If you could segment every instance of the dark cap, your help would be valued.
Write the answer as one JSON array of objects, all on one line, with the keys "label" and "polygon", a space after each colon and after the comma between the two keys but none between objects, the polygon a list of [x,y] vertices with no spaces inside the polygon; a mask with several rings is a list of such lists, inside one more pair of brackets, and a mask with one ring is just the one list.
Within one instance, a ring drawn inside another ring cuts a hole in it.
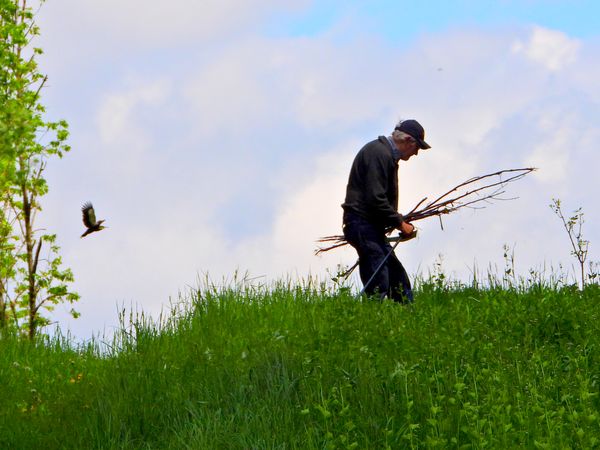
[{"label": "dark cap", "polygon": [[424,141],[425,136],[424,129],[416,120],[409,119],[401,122],[395,127],[395,130],[401,131],[409,135],[416,140],[420,149],[428,149],[432,147]]}]

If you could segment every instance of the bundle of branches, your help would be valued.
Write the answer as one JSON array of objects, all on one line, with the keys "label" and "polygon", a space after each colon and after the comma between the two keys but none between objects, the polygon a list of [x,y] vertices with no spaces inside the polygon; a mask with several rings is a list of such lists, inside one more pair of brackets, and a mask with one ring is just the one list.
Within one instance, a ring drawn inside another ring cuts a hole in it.
[{"label": "bundle of branches", "polygon": [[[427,197],[422,199],[409,213],[403,216],[406,222],[413,222],[435,216],[440,217],[465,207],[480,209],[493,201],[510,200],[515,198],[504,198],[505,188],[508,183],[522,178],[526,175],[535,170],[535,168],[520,168],[518,169],[508,169],[472,178],[465,181],[456,186],[434,200],[421,207],[427,201]],[[320,238],[317,242],[331,245],[320,247],[315,251],[317,255],[348,244],[343,235],[334,235]],[[394,229],[390,228],[387,233],[391,233]]]}]

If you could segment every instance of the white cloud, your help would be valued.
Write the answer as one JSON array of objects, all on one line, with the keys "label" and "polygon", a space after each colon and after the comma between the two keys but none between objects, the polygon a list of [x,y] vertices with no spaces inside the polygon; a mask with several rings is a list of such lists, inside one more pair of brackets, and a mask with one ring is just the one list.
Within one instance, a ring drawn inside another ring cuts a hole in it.
[{"label": "white cloud", "polygon": [[541,169],[536,175],[541,180],[547,183],[559,183],[564,181],[569,171],[569,154],[573,152],[572,143],[577,142],[579,137],[574,126],[577,118],[558,109],[554,110],[544,111],[537,119],[537,124],[544,136],[540,141],[535,143],[529,156],[525,161],[526,165],[533,167],[537,167]]},{"label": "white cloud", "polygon": [[301,11],[310,3],[306,0],[289,0],[283,3],[275,0],[256,0],[252,2],[245,2],[237,0],[182,0],[174,4],[155,1],[137,0],[120,1],[116,0],[105,0],[101,2],[86,2],[67,0],[58,0],[43,6],[41,11],[43,23],[54,32],[73,33],[86,40],[92,35],[106,39],[111,45],[117,41],[127,48],[133,44],[140,48],[161,48],[171,46],[189,45],[193,41],[211,40],[232,33],[238,33],[242,30],[252,29],[278,11],[295,12]]},{"label": "white cloud", "polygon": [[570,65],[576,61],[581,43],[576,39],[571,38],[563,32],[544,28],[538,26],[534,26],[528,41],[524,42],[519,40],[514,43],[513,50],[518,53],[523,53],[533,61],[544,66],[549,70],[554,71],[560,70]]},{"label": "white cloud", "polygon": [[[341,257],[348,256],[348,252],[331,253],[319,258],[315,257],[314,252],[317,247],[316,240],[324,235],[341,234],[342,203],[344,198],[348,173],[354,154],[354,150],[362,145],[359,141],[351,140],[344,143],[322,155],[317,156],[308,180],[299,186],[292,182],[285,190],[284,198],[272,226],[265,234],[241,243],[236,249],[236,256],[249,268],[272,277],[293,273],[305,274],[309,271],[321,273],[341,262]],[[294,176],[290,173],[287,179],[292,180]]]},{"label": "white cloud", "polygon": [[164,102],[170,91],[170,87],[164,82],[156,81],[143,85],[134,84],[133,88],[123,93],[113,93],[105,96],[100,106],[97,119],[99,129],[99,133],[104,143],[109,144],[123,143],[124,139],[130,138],[129,144],[142,138],[143,129],[133,130],[137,123],[134,114],[138,108],[139,109],[149,106],[157,106]]}]

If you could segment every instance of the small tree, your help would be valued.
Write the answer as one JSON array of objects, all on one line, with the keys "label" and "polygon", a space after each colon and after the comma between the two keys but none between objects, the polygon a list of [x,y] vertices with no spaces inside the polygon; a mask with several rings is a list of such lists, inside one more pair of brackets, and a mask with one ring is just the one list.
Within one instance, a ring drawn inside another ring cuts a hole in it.
[{"label": "small tree", "polygon": [[66,142],[68,134],[66,121],[53,122],[44,120],[45,109],[40,102],[40,93],[48,77],[39,72],[35,57],[43,52],[30,44],[40,31],[34,21],[34,16],[26,0],[0,0],[1,72],[0,78],[1,84],[2,115],[0,115],[1,150],[0,167],[3,177],[0,187],[2,191],[2,211],[0,230],[0,257],[6,265],[0,275],[3,297],[0,310],[4,310],[5,318],[10,313],[14,323],[26,330],[29,338],[33,339],[39,327],[50,322],[42,314],[43,309],[52,310],[55,305],[63,301],[74,302],[80,297],[68,289],[68,283],[74,281],[70,269],[61,269],[61,259],[58,255],[59,248],[55,243],[56,235],[44,233],[35,227],[36,214],[41,211],[40,198],[47,193],[48,187],[43,175],[48,159],[61,156],[70,149]]},{"label": "small tree", "polygon": [[582,228],[584,221],[582,208],[579,208],[573,212],[573,215],[567,220],[563,214],[561,208],[561,203],[559,199],[553,199],[550,207],[561,220],[569,238],[572,248],[571,254],[576,257],[580,265],[581,285],[582,290],[585,286],[585,264],[588,254],[589,241],[585,240],[583,237]]}]

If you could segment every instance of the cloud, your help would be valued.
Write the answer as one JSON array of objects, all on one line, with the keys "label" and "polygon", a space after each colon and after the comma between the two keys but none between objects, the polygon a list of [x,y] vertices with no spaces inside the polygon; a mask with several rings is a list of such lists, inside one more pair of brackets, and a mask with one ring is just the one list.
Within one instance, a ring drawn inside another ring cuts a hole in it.
[{"label": "cloud", "polygon": [[557,109],[550,110],[539,114],[535,119],[540,130],[544,133],[539,142],[534,144],[529,156],[525,162],[527,166],[543,168],[536,174],[539,179],[547,183],[558,183],[564,181],[569,171],[569,150],[571,143],[576,142],[579,138],[577,131],[576,124],[578,117],[571,113],[566,115],[564,110]]},{"label": "cloud", "polygon": [[[102,101],[98,114],[98,124],[100,136],[104,143],[113,144],[117,142],[121,143],[123,138],[132,132],[132,125],[136,119],[133,116],[135,109],[139,107],[155,106],[162,104],[169,94],[170,88],[164,82],[155,82],[144,85],[134,85],[134,88],[123,94],[114,93],[106,96]],[[139,131],[134,137],[136,141],[141,137]]]},{"label": "cloud", "polygon": [[[118,41],[124,47],[149,48],[160,48],[174,46],[188,45],[206,40],[213,40],[232,33],[238,34],[242,30],[253,29],[279,12],[299,12],[308,6],[309,2],[305,0],[295,0],[287,1],[283,4],[274,0],[256,0],[251,3],[234,0],[205,0],[201,2],[190,0],[182,0],[175,5],[153,1],[131,0],[124,2],[116,0],[106,0],[102,2],[84,2],[64,0],[58,0],[42,8],[41,17],[46,27],[63,34],[74,33],[86,40],[92,36],[104,38],[111,44]],[[72,20],[59,20],[67,16]]]},{"label": "cloud", "polygon": [[347,251],[327,254],[319,258],[315,257],[314,252],[317,246],[316,239],[325,235],[341,234],[341,204],[343,200],[348,175],[347,171],[351,164],[354,156],[354,150],[361,145],[360,141],[350,140],[342,143],[337,147],[316,157],[307,180],[299,185],[293,184],[285,189],[285,201],[281,203],[271,227],[262,235],[242,242],[234,250],[239,261],[243,261],[246,268],[252,268],[259,273],[267,275],[271,278],[288,274],[296,274],[303,276],[310,272],[315,274],[324,273],[326,269],[331,268],[342,262],[340,255],[344,256],[353,255]]},{"label": "cloud", "polygon": [[551,71],[558,71],[572,64],[576,61],[580,44],[579,40],[570,37],[562,32],[541,27],[535,25],[527,42],[523,42],[517,39],[513,46],[513,50],[517,53],[523,53],[533,61],[542,65]]}]

